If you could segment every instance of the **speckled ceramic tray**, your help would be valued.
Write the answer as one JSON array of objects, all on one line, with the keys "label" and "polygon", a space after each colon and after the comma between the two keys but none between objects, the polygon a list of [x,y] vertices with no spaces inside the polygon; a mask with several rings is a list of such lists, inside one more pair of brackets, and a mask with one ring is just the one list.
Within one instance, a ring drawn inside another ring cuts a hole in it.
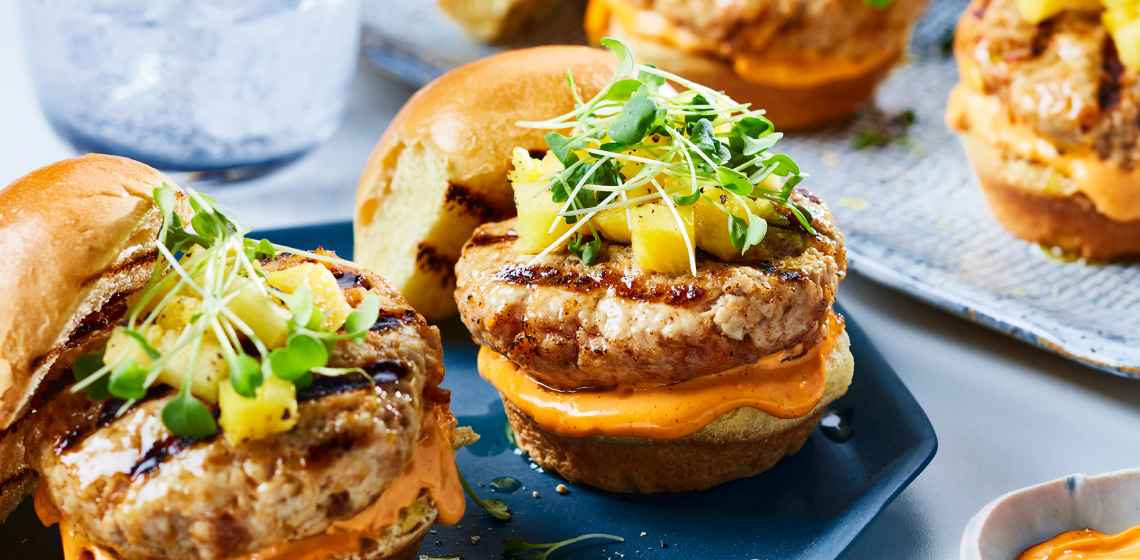
[{"label": "speckled ceramic tray", "polygon": [[[897,70],[880,90],[876,103],[848,124],[811,134],[789,135],[780,146],[813,175],[806,184],[827,199],[847,237],[852,267],[859,272],[951,312],[1088,365],[1118,375],[1140,379],[1140,263],[1096,264],[1065,262],[1008,235],[992,217],[957,140],[944,124],[945,100],[958,75],[947,47],[957,18],[966,5],[966,0],[935,0],[916,30],[909,63]],[[408,31],[392,36],[388,30],[402,28],[395,15],[368,33],[375,48],[367,50],[374,62],[418,84],[454,65],[493,52],[494,48],[473,45],[452,22],[440,23],[430,35],[418,36]],[[904,142],[855,150],[854,139],[903,111],[912,111],[916,119]],[[444,17],[420,1],[399,11],[418,11],[424,22]],[[418,68],[418,78],[408,69]]]}]

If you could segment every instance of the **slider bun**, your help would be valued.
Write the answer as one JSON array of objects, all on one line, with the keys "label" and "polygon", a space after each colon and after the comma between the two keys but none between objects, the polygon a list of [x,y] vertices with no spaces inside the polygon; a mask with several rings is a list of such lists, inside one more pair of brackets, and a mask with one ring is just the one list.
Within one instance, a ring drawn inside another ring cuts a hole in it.
[{"label": "slider bun", "polygon": [[401,511],[399,520],[375,538],[375,546],[361,553],[331,557],[326,560],[416,560],[423,540],[435,521],[438,511],[426,494],[422,494],[411,506]]},{"label": "slider bun", "polygon": [[456,314],[454,265],[464,244],[478,224],[514,216],[513,191],[507,179],[513,147],[546,151],[545,130],[517,128],[516,121],[547,119],[570,111],[574,106],[565,75],[569,69],[584,99],[593,96],[611,78],[615,62],[611,54],[586,47],[552,46],[504,52],[454,69],[417,92],[396,116],[373,151],[360,180],[356,200],[355,229],[355,260],[389,279],[405,298],[429,320],[440,320]]},{"label": "slider bun", "polygon": [[1047,195],[1038,187],[1056,179],[1056,173],[1046,166],[1023,159],[985,141],[971,132],[964,132],[960,137],[993,213],[1002,225],[1017,237],[1051,247],[1056,247],[1088,259],[1101,260],[1140,255],[1140,220],[1116,221],[1099,212],[1091,200],[1079,192],[1066,196]]},{"label": "slider bun", "polygon": [[859,75],[793,87],[786,85],[751,80],[738,75],[730,63],[717,59],[688,52],[626,32],[616,18],[610,18],[608,27],[602,35],[616,37],[627,43],[638,56],[639,62],[654,65],[693,81],[724,92],[737,101],[751,103],[754,108],[764,109],[779,130],[796,130],[816,127],[841,120],[853,114],[871,99],[877,86],[887,75],[904,52],[900,46],[885,43],[883,48],[890,51]]},{"label": "slider bun", "polygon": [[545,430],[504,397],[504,408],[518,444],[534,462],[572,482],[581,483],[613,492],[640,493],[681,492],[704,490],[729,481],[759,474],[802,447],[819,421],[826,406],[846,393],[853,376],[854,365],[848,334],[843,332],[826,363],[826,386],[822,400],[812,412],[800,418],[780,419],[753,408],[739,408],[720,417],[693,435],[674,440],[598,437],[575,438],[561,436]]},{"label": "slider bun", "polygon": [[523,30],[526,24],[533,22],[558,5],[558,0],[506,0],[484,1],[462,0],[437,0],[441,9],[466,29],[471,34],[482,41],[493,42],[504,40]]},{"label": "slider bun", "polygon": [[93,154],[51,164],[18,179],[0,193],[0,257],[6,273],[0,278],[0,431],[9,428],[25,411],[36,390],[53,366],[77,325],[117,295],[138,289],[146,283],[154,256],[153,242],[162,223],[161,213],[152,202],[152,190],[164,182],[174,184],[155,169],[126,158]]}]

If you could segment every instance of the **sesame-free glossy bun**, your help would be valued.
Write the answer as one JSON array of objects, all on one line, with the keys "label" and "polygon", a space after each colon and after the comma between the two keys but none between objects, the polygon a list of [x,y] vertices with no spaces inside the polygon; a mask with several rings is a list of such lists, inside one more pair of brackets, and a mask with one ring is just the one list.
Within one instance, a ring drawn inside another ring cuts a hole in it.
[{"label": "sesame-free glossy bun", "polygon": [[582,97],[589,99],[610,80],[616,61],[610,53],[586,47],[554,46],[509,51],[454,69],[417,92],[396,116],[372,152],[358,185],[354,230],[356,261],[386,277],[421,314],[434,321],[455,315],[453,268],[463,245],[477,225],[514,215],[513,191],[507,179],[514,147],[546,152],[545,130],[516,127],[520,120],[544,120],[566,113],[574,107],[566,75],[570,71]]},{"label": "sesame-free glossy bun", "polygon": [[5,272],[0,278],[0,430],[5,430],[26,411],[27,405],[73,333],[85,319],[120,294],[136,289],[146,282],[154,255],[153,242],[162,223],[161,214],[152,201],[152,189],[170,180],[148,165],[121,157],[93,154],[53,163],[16,180],[0,193],[0,256]]}]

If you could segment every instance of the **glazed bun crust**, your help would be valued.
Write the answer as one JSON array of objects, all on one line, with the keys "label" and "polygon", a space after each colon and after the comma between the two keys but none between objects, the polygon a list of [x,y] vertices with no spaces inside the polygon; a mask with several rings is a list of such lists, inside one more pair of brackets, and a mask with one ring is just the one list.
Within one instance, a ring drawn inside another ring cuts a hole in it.
[{"label": "glazed bun crust", "polygon": [[753,107],[763,108],[779,130],[800,130],[818,127],[848,118],[871,99],[877,86],[890,72],[903,53],[902,47],[888,46],[890,53],[859,75],[794,87],[778,84],[770,84],[749,80],[738,75],[730,64],[720,60],[687,52],[628,33],[615,19],[611,19],[606,35],[618,38],[625,42],[637,53],[640,62],[658,66],[686,78],[724,92],[737,101],[752,103]]},{"label": "glazed bun crust", "polygon": [[826,363],[827,384],[822,400],[813,411],[800,418],[780,419],[753,408],[739,408],[722,416],[692,435],[674,440],[656,440],[643,438],[567,437],[546,430],[504,397],[502,398],[508,421],[519,445],[535,463],[571,481],[613,492],[630,493],[658,493],[699,491],[730,481],[759,474],[802,447],[818,423],[826,406],[846,393],[853,376],[854,365],[848,334],[842,333]]},{"label": "glazed bun crust", "polygon": [[446,74],[417,92],[396,116],[376,146],[359,181],[354,222],[356,261],[388,278],[410,303],[430,321],[455,315],[453,267],[463,245],[478,224],[514,216],[513,191],[507,179],[514,147],[546,152],[545,130],[521,128],[514,124],[521,120],[545,120],[572,110],[574,102],[567,83],[566,72],[570,71],[583,98],[591,97],[610,80],[616,63],[611,54],[586,47],[552,46],[509,51],[462,66]]},{"label": "glazed bun crust", "polygon": [[19,179],[0,192],[0,258],[6,270],[0,281],[0,430],[5,430],[24,413],[31,398],[58,357],[59,351],[86,316],[96,312],[117,295],[142,287],[148,276],[146,271],[154,257],[153,243],[163,219],[151,200],[153,188],[171,181],[153,168],[126,158],[93,154],[53,163]]},{"label": "glazed bun crust", "polygon": [[1020,159],[966,131],[960,137],[993,214],[1006,229],[1019,238],[1051,247],[1058,247],[1067,252],[1092,260],[1106,260],[1140,255],[1140,220],[1116,221],[1099,212],[1091,200],[1081,193],[1066,196],[1046,195],[1037,186],[1046,182],[1051,171],[1043,165]]}]

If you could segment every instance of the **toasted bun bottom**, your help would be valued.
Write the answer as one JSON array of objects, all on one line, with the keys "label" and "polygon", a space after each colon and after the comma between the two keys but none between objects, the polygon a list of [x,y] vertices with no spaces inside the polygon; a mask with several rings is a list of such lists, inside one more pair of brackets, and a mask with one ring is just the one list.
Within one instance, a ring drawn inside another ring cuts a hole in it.
[{"label": "toasted bun bottom", "polygon": [[1103,260],[1140,255],[1140,220],[1122,222],[1114,220],[1100,213],[1090,199],[1081,193],[1065,196],[1048,195],[1042,187],[1056,178],[1056,173],[1047,166],[1020,158],[967,132],[960,137],[994,215],[1009,232],[1025,240],[1061,249],[1088,259]]},{"label": "toasted bun bottom", "polygon": [[416,560],[422,542],[436,519],[438,512],[425,492],[411,505],[403,510],[398,521],[376,539],[375,546],[356,554],[329,557],[329,560]]},{"label": "toasted bun bottom", "polygon": [[38,479],[37,473],[29,469],[23,469],[19,474],[0,483],[0,523],[4,522],[7,518],[20,504],[26,498],[34,493]]},{"label": "toasted bun bottom", "polygon": [[[752,103],[753,107],[766,109],[767,115],[781,131],[812,128],[842,120],[850,116],[871,99],[877,86],[887,75],[902,54],[902,48],[885,40],[884,49],[892,49],[890,54],[858,76],[793,87],[749,80],[737,74],[729,63],[687,52],[631,34],[622,27],[615,18],[611,18],[607,35],[619,38],[628,43],[643,63],[652,64],[706,86],[723,91],[738,101]],[[904,36],[898,45],[906,44]]]},{"label": "toasted bun bottom", "polygon": [[703,490],[729,481],[759,474],[802,447],[819,421],[826,406],[847,392],[852,378],[854,363],[847,334],[843,332],[827,362],[827,385],[822,400],[812,412],[800,418],[780,419],[753,408],[740,408],[724,415],[691,436],[672,440],[636,438],[587,437],[583,438],[564,437],[547,430],[503,397],[504,408],[519,447],[528,453],[531,460],[545,469],[554,471],[571,482],[580,483],[614,492],[633,493],[681,492]]}]

